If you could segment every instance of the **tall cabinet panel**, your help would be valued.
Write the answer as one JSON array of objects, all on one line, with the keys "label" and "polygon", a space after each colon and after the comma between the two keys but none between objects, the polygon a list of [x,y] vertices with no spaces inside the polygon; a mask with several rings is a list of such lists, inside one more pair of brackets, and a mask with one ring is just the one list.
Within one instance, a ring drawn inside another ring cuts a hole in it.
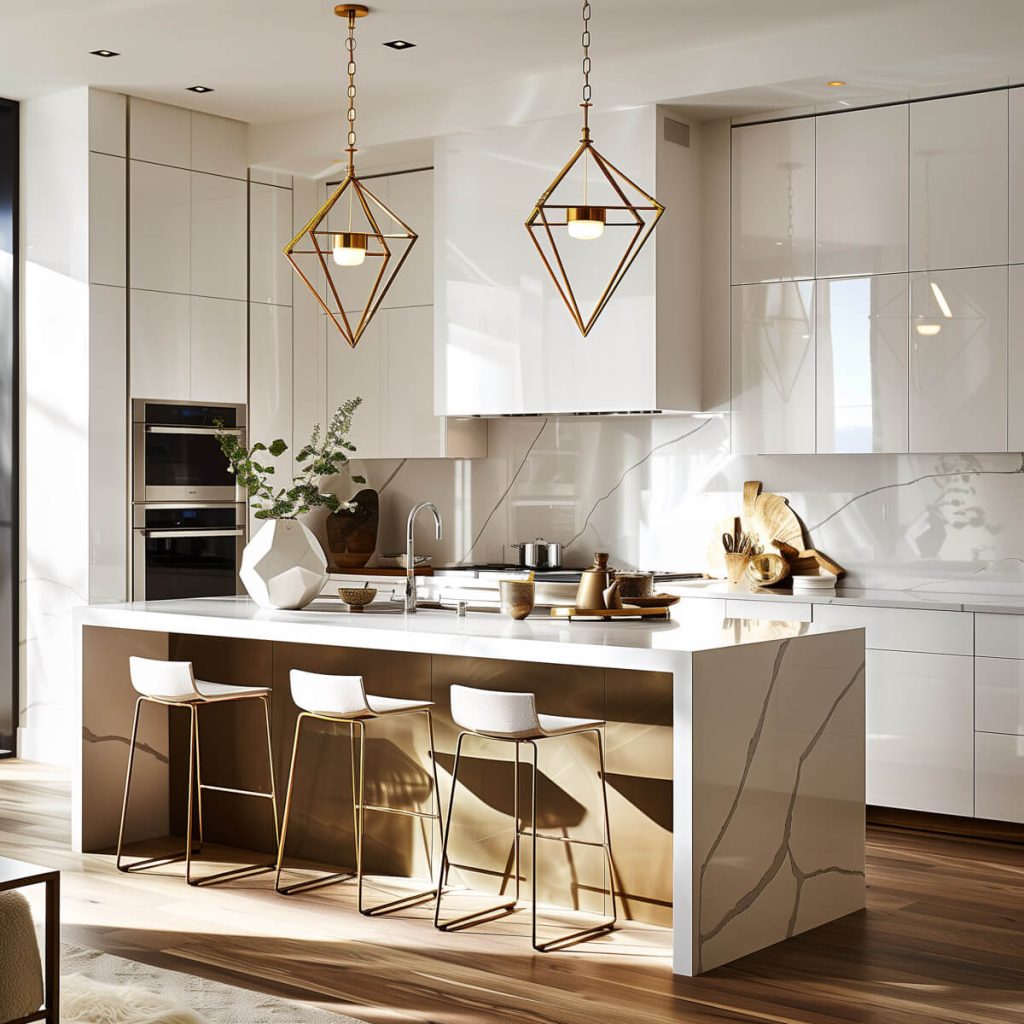
[{"label": "tall cabinet panel", "polygon": [[1009,116],[1009,263],[1024,263],[1024,87],[1011,89],[1008,91]]},{"label": "tall cabinet panel", "polygon": [[1005,90],[917,102],[910,107],[911,183],[910,253],[912,270],[979,267],[1008,263],[1008,96]]},{"label": "tall cabinet panel", "polygon": [[807,281],[738,286],[732,287],[733,317],[732,403],[733,451],[772,454],[798,454],[815,452],[815,399],[814,282]]},{"label": "tall cabinet panel", "polygon": [[816,132],[816,277],[831,277],[905,272],[908,268],[909,155],[908,150],[909,112],[905,104],[818,117]]},{"label": "tall cabinet panel", "polygon": [[803,118],[739,127],[733,131],[732,192],[732,264],[733,284],[814,277],[814,234],[815,118]]},{"label": "tall cabinet panel", "polygon": [[830,453],[849,452],[904,452],[908,451],[909,277],[903,274],[817,281],[816,316],[817,451]]},{"label": "tall cabinet panel", "polygon": [[995,452],[1007,450],[1007,270],[1006,266],[911,275],[910,449],[915,452]]}]

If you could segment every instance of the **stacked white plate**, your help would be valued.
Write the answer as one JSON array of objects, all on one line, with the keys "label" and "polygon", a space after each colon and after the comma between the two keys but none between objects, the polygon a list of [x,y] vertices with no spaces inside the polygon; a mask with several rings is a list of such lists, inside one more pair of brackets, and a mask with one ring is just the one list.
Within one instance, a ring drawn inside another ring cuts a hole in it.
[{"label": "stacked white plate", "polygon": [[828,590],[833,590],[837,583],[837,576],[830,573],[821,573],[817,575],[795,575],[791,579],[793,594]]}]

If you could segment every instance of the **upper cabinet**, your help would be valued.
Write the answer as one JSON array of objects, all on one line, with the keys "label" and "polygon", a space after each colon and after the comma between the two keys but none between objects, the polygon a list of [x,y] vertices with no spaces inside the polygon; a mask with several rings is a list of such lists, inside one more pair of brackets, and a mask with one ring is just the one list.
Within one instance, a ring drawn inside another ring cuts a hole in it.
[{"label": "upper cabinet", "polygon": [[[523,225],[539,197],[572,154],[580,135],[577,116],[437,140],[435,152],[435,412],[449,416],[700,409],[700,234],[693,229],[699,208],[698,127],[685,125],[652,106],[600,113],[593,125],[596,148],[667,207],[657,229],[636,258],[587,338],[581,336]],[[609,226],[600,239],[583,241],[559,232],[559,250],[585,316],[600,298],[633,233],[628,227]],[[584,161],[578,162],[564,185],[567,194],[583,196]],[[588,160],[591,190],[607,189]]]},{"label": "upper cabinet", "polygon": [[1011,89],[1008,93],[1009,113],[1009,263],[1014,264],[1024,263],[1024,87]]},{"label": "upper cabinet", "polygon": [[912,270],[963,268],[1006,264],[1008,260],[1008,92],[1001,90],[913,103],[910,107],[911,174],[910,256]]},{"label": "upper cabinet", "polygon": [[816,120],[810,117],[737,127],[732,133],[732,262],[733,284],[778,280],[812,278],[814,274],[815,134]]},{"label": "upper cabinet", "polygon": [[820,117],[816,123],[815,225],[816,274],[817,278],[905,272],[908,268],[908,150],[909,110],[905,104]]}]

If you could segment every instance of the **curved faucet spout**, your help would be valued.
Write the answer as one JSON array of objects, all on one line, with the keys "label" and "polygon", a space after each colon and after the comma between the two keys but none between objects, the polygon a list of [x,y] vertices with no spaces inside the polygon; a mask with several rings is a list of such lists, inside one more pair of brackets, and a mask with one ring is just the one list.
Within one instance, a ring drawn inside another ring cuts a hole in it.
[{"label": "curved faucet spout", "polygon": [[417,593],[415,571],[414,540],[414,528],[417,515],[424,509],[431,509],[435,524],[435,536],[439,541],[442,537],[442,521],[438,508],[433,502],[425,501],[414,506],[410,511],[407,522],[407,527],[405,609],[407,613],[416,613]]}]

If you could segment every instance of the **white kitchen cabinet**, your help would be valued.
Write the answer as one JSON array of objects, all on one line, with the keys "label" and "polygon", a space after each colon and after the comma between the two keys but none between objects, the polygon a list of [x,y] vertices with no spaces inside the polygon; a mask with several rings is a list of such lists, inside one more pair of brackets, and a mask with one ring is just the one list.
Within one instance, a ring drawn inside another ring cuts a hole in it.
[{"label": "white kitchen cabinet", "polygon": [[[572,116],[439,139],[435,147],[435,411],[452,416],[655,410],[700,410],[700,233],[693,230],[692,210],[699,202],[700,133],[694,130],[691,143],[675,142],[687,133],[665,130],[667,118],[661,109],[647,106],[602,112],[595,137],[602,152],[665,205],[666,211],[649,243],[641,250],[587,338],[581,336],[523,225],[540,196],[572,153],[579,130],[579,117]],[[583,314],[589,317],[628,244],[628,230],[610,226],[598,240],[576,241],[559,232],[559,247]],[[583,195],[582,160],[557,190],[552,201],[578,199]],[[591,174],[591,201],[616,204],[609,187]],[[670,268],[672,287],[656,287],[660,271]]]},{"label": "white kitchen cabinet", "polygon": [[991,613],[976,613],[975,618],[975,648],[977,656],[988,658],[1024,659],[1024,615]]},{"label": "white kitchen cabinet", "polygon": [[903,273],[908,270],[908,230],[909,106],[894,105],[817,117],[816,121],[815,224],[816,277]]},{"label": "white kitchen cabinet", "polygon": [[132,289],[130,293],[130,362],[132,398],[180,400],[188,398],[190,389],[189,296],[180,294]]},{"label": "white kitchen cabinet", "polygon": [[189,221],[189,172],[179,168],[132,160],[128,164],[130,188],[130,287],[187,294],[189,290]]},{"label": "white kitchen cabinet", "polygon": [[190,282],[188,290],[193,295],[242,300],[247,298],[246,266],[248,212],[247,207],[247,185],[245,181],[214,174],[192,172],[190,176]]},{"label": "white kitchen cabinet", "polygon": [[[292,449],[292,416],[293,372],[292,317],[290,307],[255,303],[249,303],[249,432],[251,438],[268,443],[278,438],[284,438]],[[287,471],[282,468],[277,471],[284,475]],[[295,452],[294,448],[289,454],[289,459]]]},{"label": "white kitchen cabinet", "polygon": [[1024,822],[1024,736],[977,733],[976,737],[975,760],[975,815],[980,818],[1018,822]]},{"label": "white kitchen cabinet", "polygon": [[89,283],[124,287],[126,282],[126,162],[123,158],[97,153],[89,153]]},{"label": "white kitchen cabinet", "polygon": [[733,128],[732,138],[732,282],[738,284],[778,280],[810,278],[814,276],[815,190],[815,118],[801,118]]},{"label": "white kitchen cabinet", "polygon": [[247,125],[243,122],[191,110],[190,161],[190,169],[241,179],[247,179]]},{"label": "white kitchen cabinet", "polygon": [[355,415],[349,439],[356,447],[358,458],[384,457],[382,424],[383,416],[383,343],[385,314],[380,311],[370,323],[356,348],[350,348],[328,320],[325,328],[327,351],[327,406],[324,419],[328,420],[343,402],[355,396],[362,397],[362,403]]},{"label": "white kitchen cabinet", "polygon": [[824,280],[817,281],[815,303],[817,451],[827,453],[850,452],[908,452],[909,434],[908,387],[909,364],[909,277],[904,274]]},{"label": "white kitchen cabinet", "polygon": [[1006,266],[912,274],[911,291],[910,421],[910,450],[914,452],[995,452],[1007,450],[1007,385],[1008,363],[1007,330],[1007,270]]},{"label": "white kitchen cabinet", "polygon": [[871,805],[967,816],[974,814],[973,661],[971,657],[870,650],[866,653],[867,755],[867,801]]},{"label": "white kitchen cabinet", "polygon": [[122,94],[90,87],[89,94],[89,151],[122,157],[127,155],[126,125],[127,121],[127,97]]},{"label": "white kitchen cabinet", "polygon": [[133,159],[182,168],[189,168],[190,161],[191,112],[187,109],[151,101],[129,97],[129,135],[130,155]]},{"label": "white kitchen cabinet", "polygon": [[1024,736],[1024,661],[1012,659],[977,657],[975,668],[975,728],[980,732],[1003,733]]},{"label": "white kitchen cabinet", "polygon": [[916,102],[910,107],[910,257],[912,270],[963,268],[1007,264],[1008,255],[1008,91],[1001,90]]},{"label": "white kitchen cabinet", "polygon": [[240,301],[191,296],[190,301],[189,399],[195,401],[245,403],[247,399],[247,303]]},{"label": "white kitchen cabinet", "polygon": [[361,458],[477,458],[486,456],[486,425],[484,421],[434,415],[431,382],[433,363],[433,307],[425,306],[379,310],[355,350],[347,347],[328,324],[328,375],[327,416],[347,398],[359,394],[364,401],[356,415],[352,439]]},{"label": "white kitchen cabinet", "polygon": [[1024,88],[1011,88],[1008,93],[1009,115],[1009,263],[1024,263]]},{"label": "white kitchen cabinet", "polygon": [[815,605],[814,622],[828,626],[847,627],[863,626],[866,631],[865,645],[868,649],[971,656],[974,651],[974,617],[971,613],[923,609],[880,608],[845,605]]},{"label": "white kitchen cabinet", "polygon": [[1007,446],[1009,451],[1024,451],[1024,403],[1020,400],[1024,392],[1024,266],[1014,265],[1008,268],[1009,299],[1008,304],[1008,403]]},{"label": "white kitchen cabinet", "polygon": [[734,452],[772,454],[798,454],[815,452],[815,343],[814,282],[806,281],[734,286],[732,292],[732,419]]},{"label": "white kitchen cabinet", "polygon": [[[433,224],[434,220],[433,206],[434,174],[432,169],[387,175],[387,204],[418,236],[401,271],[383,300],[382,308],[421,306],[432,306],[434,282],[433,278],[434,254]],[[380,183],[380,179],[371,179],[370,185],[375,191]]]},{"label": "white kitchen cabinet", "polygon": [[[292,228],[292,189],[251,182],[249,186],[249,298],[251,302],[292,305],[294,271],[281,251],[294,235]],[[300,281],[303,293],[300,297],[305,302],[314,301]]]}]

